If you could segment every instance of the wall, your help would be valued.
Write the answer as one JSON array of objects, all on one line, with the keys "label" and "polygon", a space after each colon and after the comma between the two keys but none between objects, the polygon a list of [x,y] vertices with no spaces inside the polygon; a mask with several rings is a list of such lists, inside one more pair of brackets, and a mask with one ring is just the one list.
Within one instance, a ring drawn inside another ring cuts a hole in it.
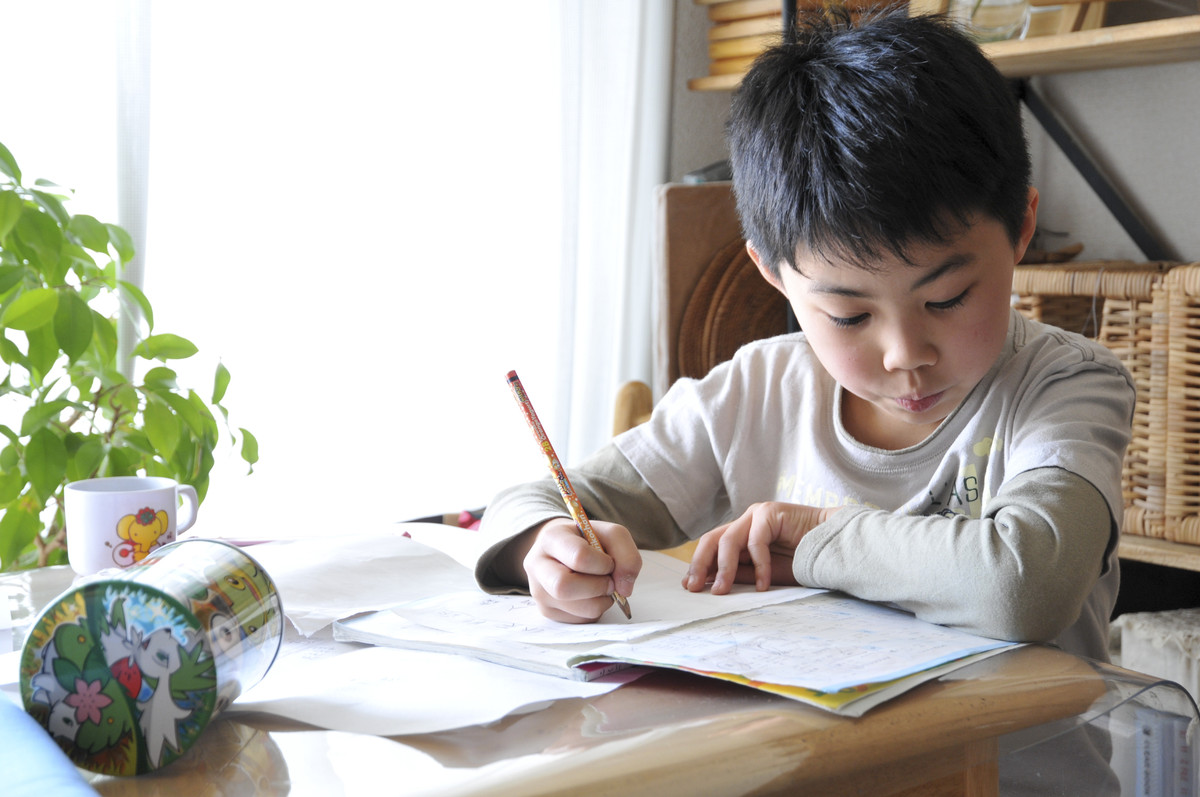
[{"label": "wall", "polygon": [[[1195,142],[1200,123],[1200,61],[1196,62],[1036,77],[1030,84],[1045,98],[1098,162],[1176,259],[1200,261],[1200,148]],[[1044,249],[1081,241],[1085,248],[1082,256],[1091,259],[1143,259],[1142,254],[1036,121],[1026,113],[1026,122],[1034,168],[1034,182],[1041,192],[1040,229],[1065,235],[1048,235],[1040,241]],[[676,181],[689,171],[727,157],[723,133],[730,93],[688,91],[687,80],[707,74],[706,33],[708,25],[705,9],[690,0],[675,0],[676,18],[670,178]]]},{"label": "wall", "polygon": [[669,173],[671,181],[679,181],[687,172],[727,158],[723,127],[726,120],[730,98],[730,92],[699,92],[687,90],[687,80],[707,74],[707,32],[709,25],[705,8],[697,5],[691,0],[675,0],[675,41],[672,85],[671,142],[669,157]]},{"label": "wall", "polygon": [[[1200,61],[1176,64],[1116,69],[1039,77],[1031,82],[1095,158],[1151,231],[1156,233],[1176,259],[1200,261],[1200,148],[1196,144],[1196,131],[1200,126]],[[1038,124],[1027,117],[1035,181],[1043,196],[1039,221],[1043,229],[1070,232],[1070,240],[1084,243],[1084,257],[1101,259],[1120,258],[1141,259],[1141,253]]]}]

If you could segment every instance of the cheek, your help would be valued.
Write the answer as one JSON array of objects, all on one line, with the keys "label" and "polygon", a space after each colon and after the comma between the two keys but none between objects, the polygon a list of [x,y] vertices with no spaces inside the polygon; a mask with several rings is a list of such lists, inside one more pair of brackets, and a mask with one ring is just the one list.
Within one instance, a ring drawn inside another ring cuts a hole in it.
[{"label": "cheek", "polygon": [[825,335],[809,335],[809,341],[816,356],[830,376],[844,387],[851,389],[863,381],[866,375],[873,370],[872,364],[878,361],[878,356],[860,342],[850,342],[836,334]]},{"label": "cheek", "polygon": [[[956,336],[959,342],[958,348],[967,357],[986,370],[999,354],[1007,337],[1010,313],[1007,305],[1002,305],[995,311],[978,318],[973,322],[961,328]],[[964,341],[967,345],[961,346]]]}]

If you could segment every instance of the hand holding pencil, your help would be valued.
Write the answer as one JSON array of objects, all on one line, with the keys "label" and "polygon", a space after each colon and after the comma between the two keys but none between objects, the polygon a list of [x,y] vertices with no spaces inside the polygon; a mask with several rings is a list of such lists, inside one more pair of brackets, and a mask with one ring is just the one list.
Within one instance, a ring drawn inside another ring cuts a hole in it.
[{"label": "hand holding pencil", "polygon": [[[513,394],[542,450],[565,504],[581,535],[596,550],[604,553],[604,549],[595,533],[587,516],[582,507],[566,473],[515,371],[510,371],[507,376]],[[627,599],[614,590],[611,597],[627,618],[631,620],[631,611]]]}]

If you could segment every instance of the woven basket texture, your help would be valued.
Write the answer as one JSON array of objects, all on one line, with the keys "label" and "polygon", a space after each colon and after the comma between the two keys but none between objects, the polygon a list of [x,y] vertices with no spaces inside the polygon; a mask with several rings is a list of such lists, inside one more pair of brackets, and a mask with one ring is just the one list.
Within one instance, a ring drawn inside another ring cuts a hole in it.
[{"label": "woven basket texture", "polygon": [[1166,478],[1166,538],[1181,543],[1200,544],[1200,264],[1191,264],[1170,271],[1166,285],[1168,300],[1168,358],[1165,411],[1159,423],[1159,434],[1165,438]]}]

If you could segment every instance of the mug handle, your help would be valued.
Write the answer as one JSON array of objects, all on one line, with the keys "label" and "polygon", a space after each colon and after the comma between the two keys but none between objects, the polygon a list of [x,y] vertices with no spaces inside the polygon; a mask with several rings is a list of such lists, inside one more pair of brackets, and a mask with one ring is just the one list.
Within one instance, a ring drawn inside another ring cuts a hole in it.
[{"label": "mug handle", "polygon": [[176,536],[188,530],[196,522],[198,511],[198,496],[196,490],[191,485],[181,484],[177,486],[177,495],[184,498],[183,504],[187,511],[186,515],[177,517],[176,528]]}]

